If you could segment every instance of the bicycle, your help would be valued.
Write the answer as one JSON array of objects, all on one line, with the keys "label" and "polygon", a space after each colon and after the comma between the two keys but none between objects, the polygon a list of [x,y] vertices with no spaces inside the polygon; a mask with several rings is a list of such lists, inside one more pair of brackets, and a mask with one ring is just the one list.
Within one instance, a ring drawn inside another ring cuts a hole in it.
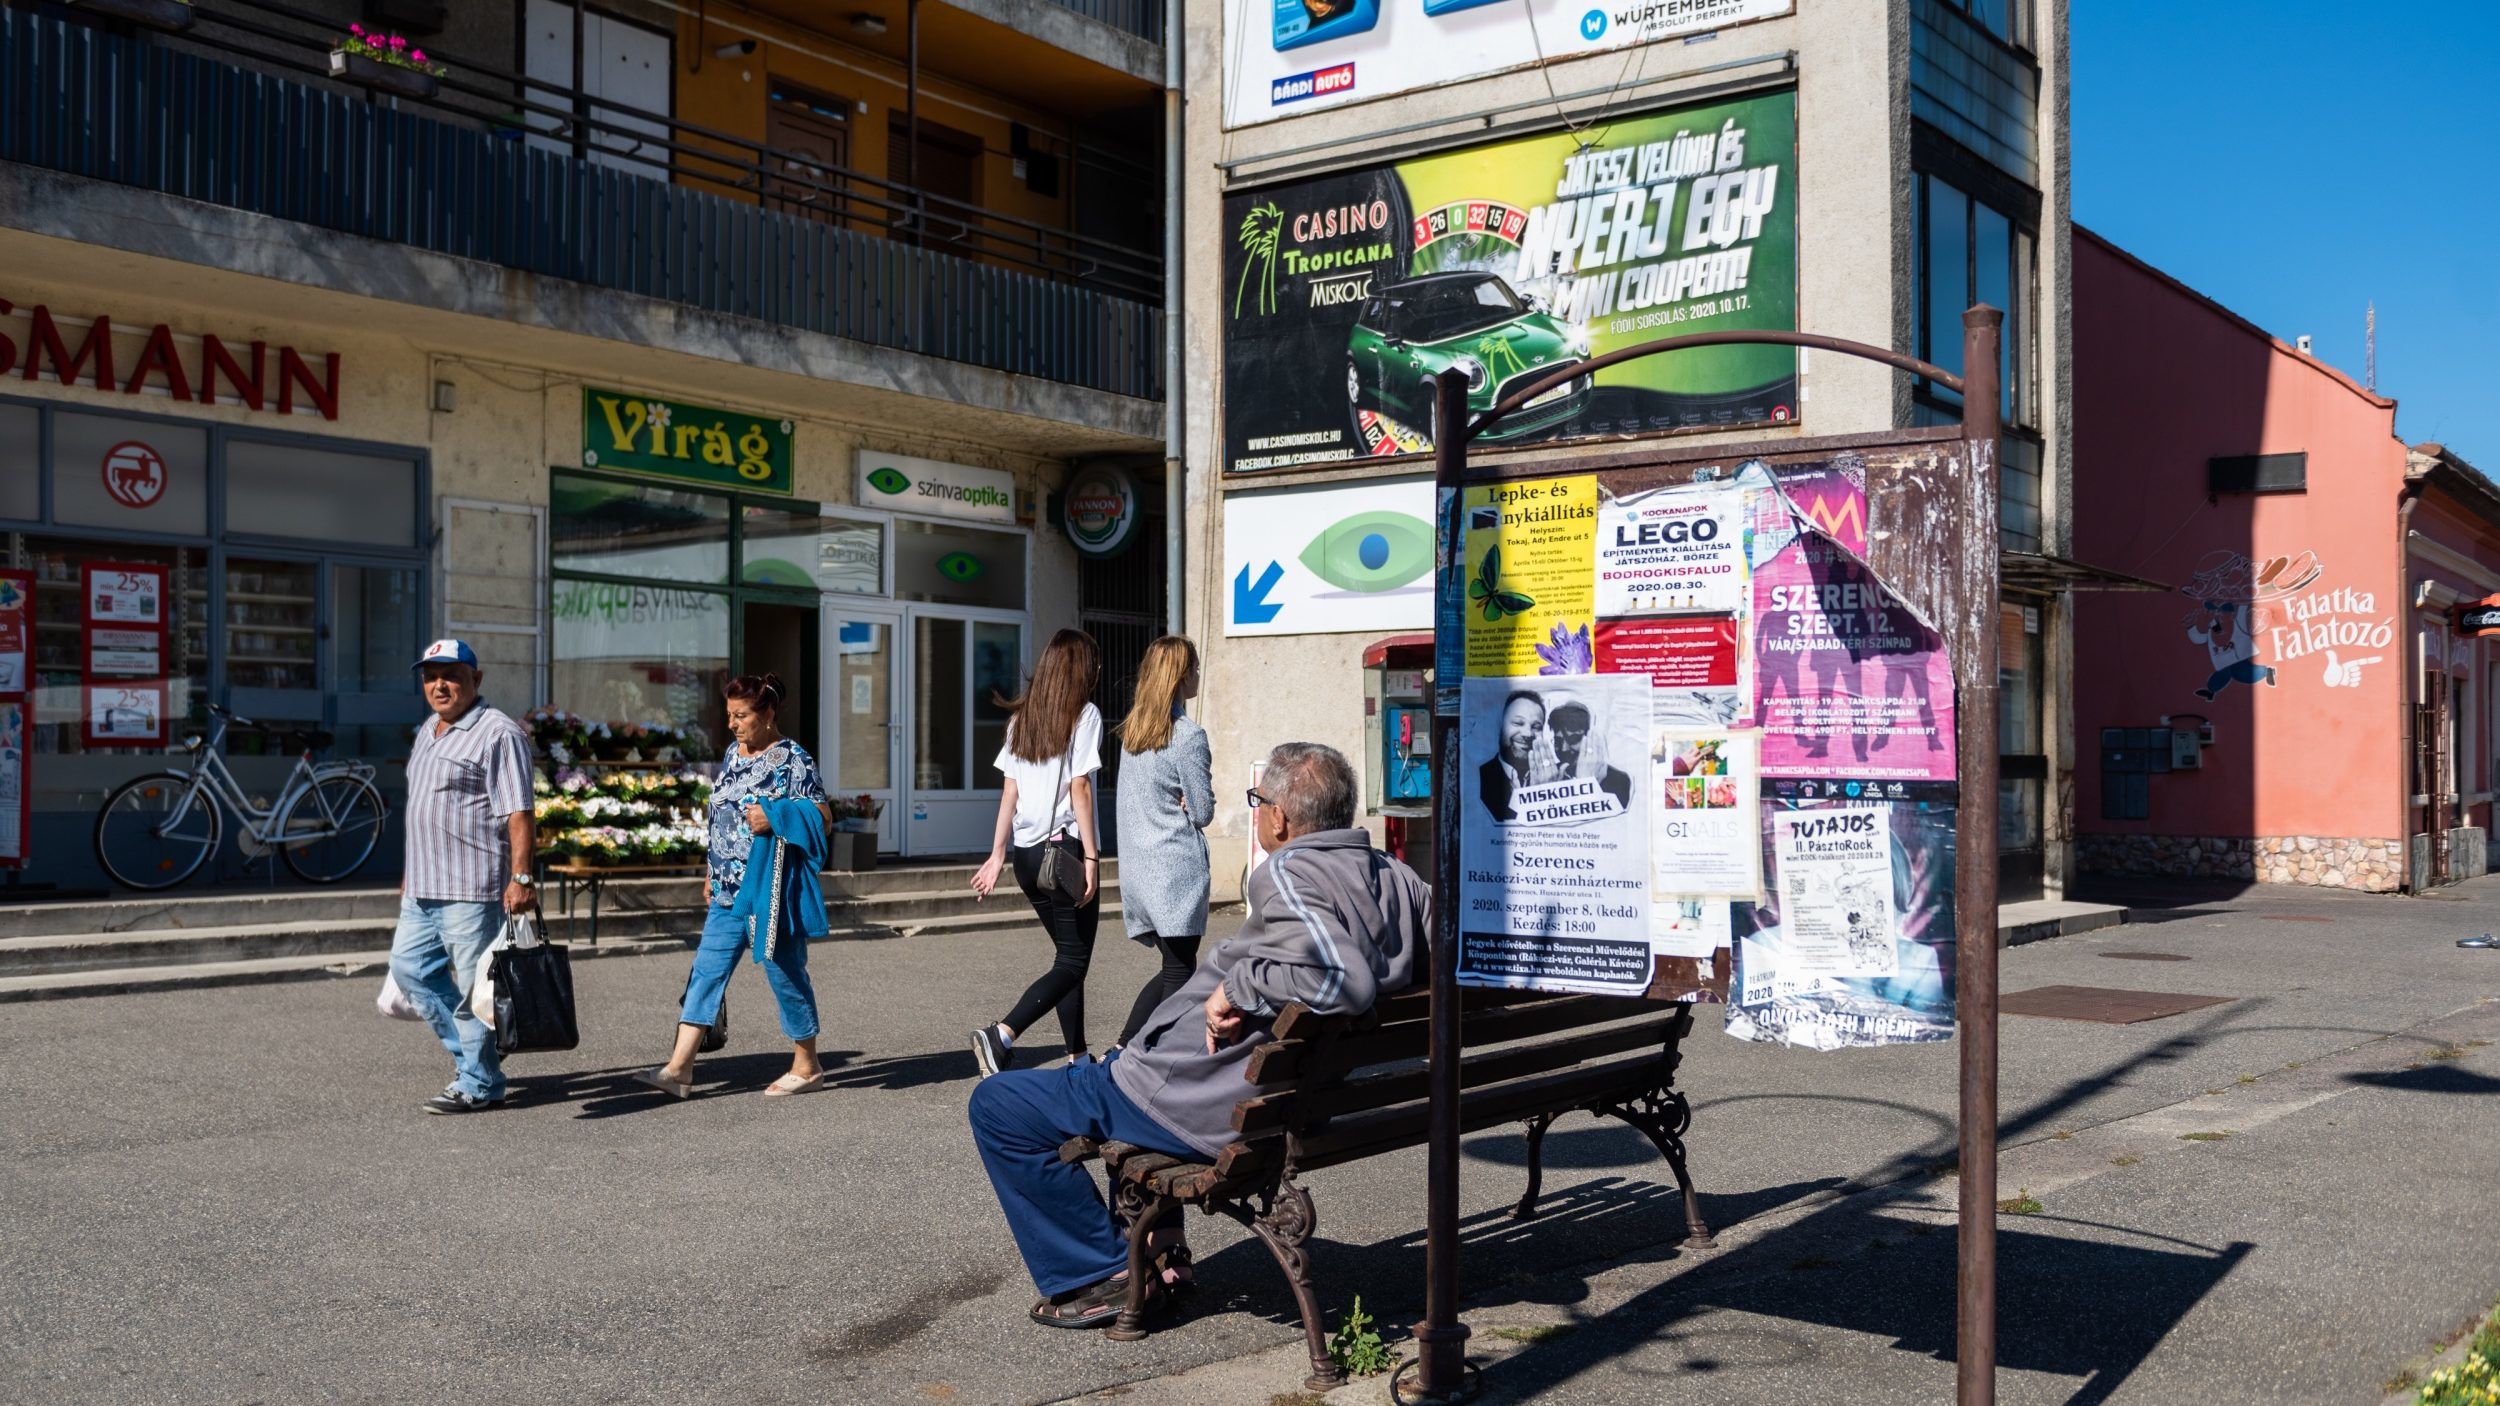
[{"label": "bicycle", "polygon": [[250,860],[275,852],[296,876],[310,883],[333,883],[350,876],[370,858],[387,817],[387,806],[373,782],[374,767],[360,762],[312,763],[313,753],[333,745],[329,732],[290,730],[283,744],[299,754],[276,801],[265,809],[254,805],[224,763],[219,748],[230,724],[260,725],[212,703],[213,733],[192,732],[182,739],[194,768],[147,774],[115,788],[96,817],[94,841],[98,862],[117,883],[137,891],[169,888],[191,877],[221,845],[228,810],[242,823],[237,845]]}]

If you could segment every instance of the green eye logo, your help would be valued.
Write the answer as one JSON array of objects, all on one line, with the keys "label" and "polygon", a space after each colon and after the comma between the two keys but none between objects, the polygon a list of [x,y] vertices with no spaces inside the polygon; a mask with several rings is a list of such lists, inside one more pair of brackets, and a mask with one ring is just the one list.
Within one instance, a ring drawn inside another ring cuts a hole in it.
[{"label": "green eye logo", "polygon": [[868,484],[881,493],[889,495],[899,495],[911,487],[911,479],[891,466],[881,466],[870,473],[867,477]]},{"label": "green eye logo", "polygon": [[1397,589],[1428,573],[1433,565],[1435,537],[1430,525],[1416,516],[1389,510],[1377,510],[1342,519],[1321,531],[1302,552],[1299,560],[1323,581],[1349,592],[1376,593]]},{"label": "green eye logo", "polygon": [[1470,598],[1481,605],[1483,619],[1489,622],[1498,621],[1507,615],[1519,615],[1534,607],[1534,598],[1524,593],[1502,589],[1500,583],[1500,547],[1496,544],[1488,548],[1480,564],[1476,577],[1469,585]]},{"label": "green eye logo", "polygon": [[968,583],[984,573],[984,565],[980,559],[970,554],[958,552],[941,557],[935,564],[938,571],[950,580],[960,583]]}]

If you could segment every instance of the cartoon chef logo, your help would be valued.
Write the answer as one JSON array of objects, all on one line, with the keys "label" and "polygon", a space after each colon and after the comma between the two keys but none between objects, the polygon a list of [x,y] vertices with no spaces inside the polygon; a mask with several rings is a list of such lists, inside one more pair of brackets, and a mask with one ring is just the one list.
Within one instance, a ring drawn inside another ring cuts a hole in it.
[{"label": "cartoon chef logo", "polygon": [[2188,640],[2205,648],[2212,668],[2205,684],[2193,691],[2199,699],[2212,700],[2234,683],[2276,685],[2276,669],[2256,658],[2256,638],[2274,622],[2270,605],[2300,592],[2318,579],[2324,568],[2313,552],[2274,556],[2260,562],[2231,549],[2219,549],[2204,556],[2191,580],[2178,589],[2195,604],[2182,620]]}]

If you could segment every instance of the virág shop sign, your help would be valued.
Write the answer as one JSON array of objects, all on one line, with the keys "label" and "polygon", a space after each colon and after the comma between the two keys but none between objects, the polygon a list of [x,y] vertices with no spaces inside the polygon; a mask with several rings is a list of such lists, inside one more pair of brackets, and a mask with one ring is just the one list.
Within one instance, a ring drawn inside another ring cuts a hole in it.
[{"label": "vir\u00e1g shop sign", "polygon": [[779,494],[793,493],[792,421],[588,386],[583,393],[583,466]]},{"label": "vir\u00e1g shop sign", "polygon": [[[20,307],[0,296],[0,374],[35,383],[48,374],[61,386],[89,385],[97,391],[130,395],[159,394],[202,405],[227,404],[286,415],[296,413],[298,402],[330,421],[338,418],[342,358],[336,353],[321,354],[318,366],[290,345],[271,346],[266,341],[230,342],[214,334],[178,335],[169,324],[156,323],[143,334],[101,315],[87,320],[53,312],[46,304]],[[8,323],[21,316],[24,328],[13,336]],[[138,338],[136,349],[116,343]]]},{"label": "vir\u00e1g shop sign", "polygon": [[[1430,450],[1431,378],[1452,367],[1468,374],[1470,410],[1481,413],[1525,379],[1577,358],[1681,333],[1795,329],[1797,274],[1794,94],[1780,93],[1611,121],[1588,135],[1560,131],[1231,195],[1224,206],[1225,468],[1233,473]],[[1631,362],[1556,388],[1493,431],[1490,442],[1654,434],[1678,429],[1790,422],[1798,417],[1796,353],[1790,347],[1729,346]]]}]

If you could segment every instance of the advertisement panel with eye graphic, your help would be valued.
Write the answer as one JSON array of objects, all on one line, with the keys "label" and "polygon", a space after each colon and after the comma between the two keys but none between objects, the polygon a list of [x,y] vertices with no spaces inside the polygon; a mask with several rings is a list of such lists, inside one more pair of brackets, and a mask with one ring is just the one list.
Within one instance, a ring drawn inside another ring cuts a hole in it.
[{"label": "advertisement panel with eye graphic", "polygon": [[1351,632],[1419,631],[1432,629],[1434,545],[1433,487],[1428,475],[1392,481],[1227,495],[1224,501],[1224,633],[1232,636]]}]

